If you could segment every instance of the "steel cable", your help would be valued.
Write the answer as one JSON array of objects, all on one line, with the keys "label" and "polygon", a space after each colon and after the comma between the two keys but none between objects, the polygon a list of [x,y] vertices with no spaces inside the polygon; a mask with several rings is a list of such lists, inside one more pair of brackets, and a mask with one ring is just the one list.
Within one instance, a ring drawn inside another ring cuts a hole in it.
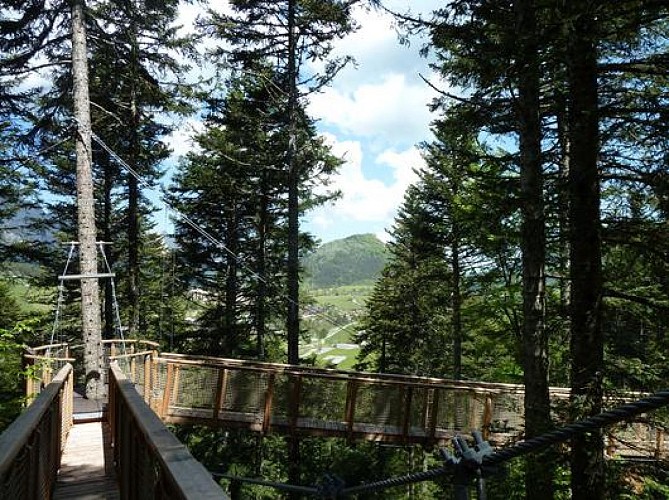
[{"label": "steel cable", "polygon": [[[480,466],[484,467],[498,465],[512,459],[568,440],[578,435],[605,427],[630,418],[645,412],[658,409],[669,404],[669,388],[632,403],[626,404],[574,423],[566,425],[560,428],[516,444],[483,457]],[[446,464],[441,467],[428,470],[385,479],[342,489],[338,494],[342,496],[370,492],[387,488],[435,479],[449,473],[454,473],[456,464]],[[474,471],[477,464],[469,464]]]}]

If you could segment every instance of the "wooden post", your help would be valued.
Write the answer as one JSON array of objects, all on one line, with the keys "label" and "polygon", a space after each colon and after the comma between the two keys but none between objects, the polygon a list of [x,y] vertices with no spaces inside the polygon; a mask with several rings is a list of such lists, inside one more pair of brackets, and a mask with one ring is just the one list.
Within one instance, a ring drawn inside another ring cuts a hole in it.
[{"label": "wooden post", "polygon": [[227,389],[227,369],[223,368],[218,368],[218,379],[217,384],[215,401],[212,418],[217,421],[220,412],[225,402],[225,393]]},{"label": "wooden post", "polygon": [[173,398],[176,405],[179,399],[180,376],[181,366],[177,364],[174,368],[174,373],[173,388],[172,387],[173,394]]},{"label": "wooden post", "polygon": [[428,427],[426,434],[427,438],[427,445],[430,446],[434,444],[436,437],[436,430],[439,407],[439,393],[437,389],[430,389],[432,396],[431,405],[428,398],[428,403],[426,406],[426,424]]},{"label": "wooden post", "polygon": [[483,417],[482,430],[482,435],[483,439],[487,441],[489,438],[491,425],[492,421],[493,411],[493,404],[492,397],[489,393],[486,397]]},{"label": "wooden post", "polygon": [[158,363],[157,359],[158,355],[157,351],[154,350],[152,353],[151,360],[152,378],[151,376],[152,384],[152,393],[151,397],[150,406],[155,412],[158,412],[158,405],[159,403],[155,397],[153,391],[153,384],[158,384]]},{"label": "wooden post", "polygon": [[357,381],[353,380],[349,380],[347,389],[347,398],[345,412],[345,419],[347,426],[347,433],[349,441],[353,441],[353,431],[355,415],[355,410],[358,386]]},{"label": "wooden post", "polygon": [[144,399],[150,406],[151,388],[152,390],[151,383],[151,360],[150,355],[146,354],[144,357]]},{"label": "wooden post", "polygon": [[275,378],[275,373],[270,373],[268,380],[268,385],[265,394],[265,400],[263,416],[263,423],[262,432],[263,434],[267,433],[270,427],[273,399],[273,394]]},{"label": "wooden post", "polygon": [[655,452],[655,460],[661,460],[664,454],[664,430],[656,427],[655,432],[656,443]]},{"label": "wooden post", "polygon": [[411,410],[413,394],[413,387],[408,386],[403,386],[402,391],[404,395],[404,407],[402,425],[402,433],[403,441],[406,442],[408,437],[410,425],[411,415]]},{"label": "wooden post", "polygon": [[167,369],[166,384],[164,390],[162,403],[160,413],[161,418],[165,418],[168,412],[171,393],[174,382],[174,365],[168,362]]}]

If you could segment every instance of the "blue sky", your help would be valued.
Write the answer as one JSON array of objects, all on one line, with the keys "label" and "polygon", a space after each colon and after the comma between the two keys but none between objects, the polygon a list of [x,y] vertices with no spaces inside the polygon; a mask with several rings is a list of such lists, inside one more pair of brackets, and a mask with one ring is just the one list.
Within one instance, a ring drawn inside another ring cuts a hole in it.
[{"label": "blue sky", "polygon": [[[400,45],[390,16],[378,11],[358,8],[355,15],[360,27],[358,31],[337,43],[335,51],[340,55],[352,55],[357,63],[341,71],[330,87],[311,97],[308,107],[309,113],[318,120],[318,131],[324,135],[336,154],[346,160],[338,174],[332,178],[332,186],[344,194],[340,200],[312,211],[302,221],[303,227],[324,242],[358,233],[373,233],[385,240],[406,188],[416,177],[411,170],[423,164],[415,145],[431,138],[429,124],[433,117],[426,107],[436,94],[420,79],[420,74],[434,81],[426,60],[418,55],[421,40],[413,40],[409,46]],[[176,158],[192,147],[188,138],[200,126],[195,119],[186,122],[173,134],[170,141]],[[409,6],[414,13],[427,12],[440,6],[440,0],[387,0],[385,5],[404,12]],[[188,6],[182,12],[181,23],[189,27],[198,11],[198,6]],[[218,5],[225,9],[225,4],[218,1]]]}]

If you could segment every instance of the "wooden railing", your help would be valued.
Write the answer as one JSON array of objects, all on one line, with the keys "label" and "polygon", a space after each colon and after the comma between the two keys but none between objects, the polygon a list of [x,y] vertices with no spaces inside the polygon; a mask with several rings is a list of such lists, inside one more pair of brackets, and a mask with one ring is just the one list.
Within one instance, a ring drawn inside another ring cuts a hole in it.
[{"label": "wooden railing", "polygon": [[205,468],[191,456],[186,447],[175,438],[137,392],[133,384],[113,361],[109,371],[109,418],[115,461],[121,494],[121,498],[138,499],[150,498],[157,499],[185,499],[202,500],[227,498],[220,487],[215,483]]},{"label": "wooden railing", "polygon": [[[106,358],[115,360],[140,397],[166,423],[195,424],[214,426],[240,427],[264,434],[274,433],[339,437],[401,443],[418,443],[429,446],[446,444],[456,434],[468,435],[473,430],[480,430],[486,439],[496,446],[504,446],[524,438],[523,385],[460,381],[401,375],[364,373],[249,361],[165,353],[159,354],[151,341],[105,341]],[[607,451],[612,456],[669,457],[668,436],[663,432],[667,422],[656,423],[648,415],[635,420],[606,429]],[[554,387],[550,391],[555,423],[566,423],[569,405],[569,389]],[[625,393],[624,397],[609,397],[606,403],[608,408],[639,398],[642,394]]]},{"label": "wooden railing", "polygon": [[76,360],[70,356],[70,349],[68,344],[64,343],[45,345],[32,348],[27,348],[23,356],[24,362],[24,369],[26,373],[26,395],[29,401],[37,396],[43,388],[47,386],[53,378],[53,374],[58,372],[62,367],[69,363],[73,363]]},{"label": "wooden railing", "polygon": [[161,399],[154,407],[164,421],[175,423],[199,423],[210,425],[243,427],[266,434],[273,432],[330,436],[388,442],[435,444],[447,442],[457,433],[480,429],[488,440],[501,445],[522,435],[521,415],[523,392],[521,386],[459,382],[427,378],[340,371],[231,360],[199,359],[167,354],[156,359],[156,378],[152,393]]},{"label": "wooden railing", "polygon": [[73,384],[73,372],[71,364],[65,364],[57,374],[27,409],[0,436],[0,497],[10,499],[50,499],[66,438],[72,424]]},{"label": "wooden railing", "polygon": [[[387,442],[433,444],[446,444],[456,434],[468,435],[473,430],[480,430],[486,439],[496,446],[504,446],[524,438],[523,385],[458,381],[399,375],[363,373],[237,360],[163,353],[157,357],[147,351],[118,357],[119,363],[135,383],[137,390],[165,423],[242,427],[255,432],[331,436]],[[667,438],[661,425],[656,425],[647,417],[606,429],[607,451],[612,456],[667,457]],[[550,390],[555,422],[566,423],[570,389],[555,387]],[[611,407],[643,396],[629,393],[623,398],[608,398],[607,405]]]}]

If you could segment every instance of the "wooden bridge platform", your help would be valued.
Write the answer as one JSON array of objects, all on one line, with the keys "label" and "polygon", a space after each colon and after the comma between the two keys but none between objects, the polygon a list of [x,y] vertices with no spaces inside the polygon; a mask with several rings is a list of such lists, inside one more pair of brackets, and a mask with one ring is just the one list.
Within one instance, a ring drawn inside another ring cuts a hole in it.
[{"label": "wooden bridge platform", "polygon": [[70,431],[62,458],[53,499],[58,500],[70,499],[89,500],[113,500],[120,499],[120,495],[113,463],[113,458],[108,424],[100,421],[75,424]]}]

